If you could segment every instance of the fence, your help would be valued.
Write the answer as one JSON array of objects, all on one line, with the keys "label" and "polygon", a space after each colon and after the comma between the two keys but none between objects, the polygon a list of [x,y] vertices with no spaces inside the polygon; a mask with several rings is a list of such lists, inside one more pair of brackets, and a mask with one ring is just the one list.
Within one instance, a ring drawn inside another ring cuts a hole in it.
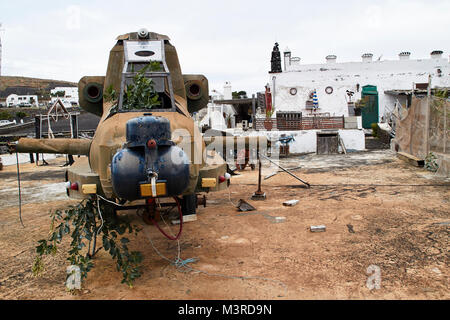
[{"label": "fence", "polygon": [[430,152],[434,153],[439,158],[440,164],[439,172],[445,175],[450,174],[450,163],[448,159],[450,159],[450,102],[446,99],[435,96],[428,98],[413,98],[412,103],[409,109],[404,109],[396,115],[398,119],[396,123],[396,136],[394,140],[396,151],[405,152],[424,160]]},{"label": "fence", "polygon": [[444,99],[437,97],[432,97],[430,104],[429,140],[429,151],[434,152],[446,154],[450,154],[450,102]]},{"label": "fence", "polygon": [[255,122],[256,123],[255,128],[257,130],[268,130],[291,131],[303,130],[324,129],[344,129],[344,117],[304,117],[297,119],[280,119],[282,118],[274,119],[256,119]]}]

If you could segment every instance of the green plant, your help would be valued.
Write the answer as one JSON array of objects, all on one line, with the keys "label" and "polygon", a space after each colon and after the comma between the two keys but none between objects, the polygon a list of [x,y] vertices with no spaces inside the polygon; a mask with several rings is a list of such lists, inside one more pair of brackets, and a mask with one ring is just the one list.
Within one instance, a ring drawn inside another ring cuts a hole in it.
[{"label": "green plant", "polygon": [[447,89],[443,89],[441,90],[437,90],[434,92],[434,96],[435,96],[439,98],[446,99],[449,97],[449,91]]},{"label": "green plant", "polygon": [[17,118],[22,119],[28,116],[27,115],[25,112],[19,111],[21,112],[17,112],[16,115]]},{"label": "green plant", "polygon": [[433,154],[435,153],[430,152],[425,159],[425,168],[430,171],[433,172],[437,172],[437,171],[439,168],[437,161],[438,158]]},{"label": "green plant", "polygon": [[364,108],[367,104],[369,99],[369,96],[368,98],[367,96],[363,98],[356,101],[355,104],[355,108],[360,109]]},{"label": "green plant", "polygon": [[124,100],[122,106],[122,110],[143,109],[150,109],[156,106],[160,106],[159,95],[155,90],[152,79],[146,77],[145,73],[149,70],[154,71],[159,71],[160,66],[159,62],[153,62],[148,65],[142,69],[135,75],[133,79],[133,83],[128,85],[125,93],[124,94]]},{"label": "green plant", "polygon": [[266,109],[266,118],[270,119],[274,113],[275,111],[275,106],[272,106],[271,109]]},{"label": "green plant", "polygon": [[372,136],[374,137],[378,137],[378,125],[377,123],[373,123],[371,124],[372,132]]},{"label": "green plant", "polygon": [[234,99],[238,99],[247,98],[247,94],[246,91],[234,91],[236,92],[232,92],[232,98]]},{"label": "green plant", "polygon": [[103,96],[104,100],[107,102],[116,101],[117,99],[117,93],[113,87],[112,83],[108,88],[107,87]]},{"label": "green plant", "polygon": [[54,97],[65,97],[65,91],[58,91],[54,93],[51,93],[51,96]]},{"label": "green plant", "polygon": [[3,112],[0,112],[0,120],[9,120],[13,117],[12,116],[9,112],[5,111],[1,111]]},{"label": "green plant", "polygon": [[[86,278],[89,271],[94,267],[93,258],[101,249],[107,251],[116,262],[116,267],[118,271],[122,272],[123,277],[122,282],[132,287],[134,280],[141,276],[140,267],[142,260],[141,252],[133,251],[131,253],[127,245],[129,239],[122,236],[127,232],[136,234],[140,230],[137,226],[132,226],[126,219],[117,217],[114,212],[113,208],[105,202],[90,200],[84,200],[76,206],[71,206],[63,212],[61,210],[57,210],[51,214],[51,221],[50,234],[48,238],[38,241],[38,245],[36,248],[37,255],[32,270],[35,275],[39,275],[44,270],[43,255],[55,255],[65,235],[70,235],[71,239],[70,248],[67,259],[71,265],[78,266],[80,270],[82,281]],[[101,237],[103,247],[97,249],[97,236]]]}]

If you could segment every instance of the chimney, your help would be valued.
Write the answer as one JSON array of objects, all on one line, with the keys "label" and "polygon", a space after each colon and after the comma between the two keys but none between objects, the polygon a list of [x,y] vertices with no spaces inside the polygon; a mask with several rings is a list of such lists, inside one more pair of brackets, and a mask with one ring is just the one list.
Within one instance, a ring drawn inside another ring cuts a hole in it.
[{"label": "chimney", "polygon": [[284,70],[287,71],[289,66],[291,65],[291,52],[289,48],[287,46],[286,49],[284,51]]},{"label": "chimney", "polygon": [[431,59],[438,59],[442,58],[443,53],[444,52],[440,50],[436,50],[432,52],[431,53]]},{"label": "chimney", "polygon": [[399,59],[402,60],[409,60],[411,55],[411,53],[409,52],[401,52],[399,55]]},{"label": "chimney", "polygon": [[224,100],[232,100],[232,87],[230,82],[225,82],[224,89]]},{"label": "chimney", "polygon": [[326,58],[327,63],[336,63],[337,59],[337,56],[335,55],[328,55]]},{"label": "chimney", "polygon": [[366,53],[362,55],[362,61],[365,62],[372,62],[373,58],[373,54],[369,53]]}]

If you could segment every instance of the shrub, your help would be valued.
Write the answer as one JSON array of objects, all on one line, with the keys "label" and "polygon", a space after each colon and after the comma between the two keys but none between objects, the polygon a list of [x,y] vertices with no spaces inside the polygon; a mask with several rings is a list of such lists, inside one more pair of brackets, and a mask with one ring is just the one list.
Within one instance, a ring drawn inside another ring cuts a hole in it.
[{"label": "shrub", "polygon": [[21,112],[17,112],[16,115],[17,118],[22,119],[28,116],[25,112],[19,111]]},{"label": "shrub", "polygon": [[12,119],[12,115],[8,112],[7,111],[4,111],[0,112],[0,120],[8,120]]},{"label": "shrub", "polygon": [[373,123],[371,124],[372,130],[372,136],[374,137],[378,137],[378,125],[377,123]]}]

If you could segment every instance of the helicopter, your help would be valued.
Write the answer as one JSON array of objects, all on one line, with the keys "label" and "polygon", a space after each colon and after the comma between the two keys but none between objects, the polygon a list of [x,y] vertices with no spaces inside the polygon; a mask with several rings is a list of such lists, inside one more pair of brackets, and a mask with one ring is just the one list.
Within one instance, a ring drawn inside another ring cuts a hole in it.
[{"label": "helicopter", "polygon": [[[149,214],[142,218],[148,223],[153,219],[158,199],[173,199],[181,217],[196,214],[200,194],[228,189],[231,176],[227,171],[227,164],[219,153],[207,148],[201,133],[190,114],[206,107],[209,99],[208,79],[202,75],[182,75],[176,48],[171,43],[169,37],[143,29],[116,37],[116,45],[111,50],[105,76],[85,76],[78,82],[79,104],[83,110],[101,117],[93,139],[44,139],[22,138],[12,148],[19,153],[51,153],[84,156],[78,158],[66,171],[66,188],[68,196],[75,199],[85,199],[99,197],[121,210],[146,208]],[[149,100],[144,103],[133,98],[132,92],[150,91]]]}]

